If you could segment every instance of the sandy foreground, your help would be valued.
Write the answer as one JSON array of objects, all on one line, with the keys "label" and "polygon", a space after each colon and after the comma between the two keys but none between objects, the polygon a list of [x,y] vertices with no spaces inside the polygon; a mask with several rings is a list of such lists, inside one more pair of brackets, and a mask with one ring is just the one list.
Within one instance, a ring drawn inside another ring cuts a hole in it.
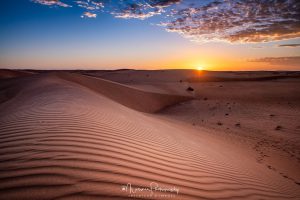
[{"label": "sandy foreground", "polygon": [[71,71],[57,72],[0,70],[0,199],[25,199],[31,200],[38,199],[186,199],[300,199],[300,72],[198,72],[191,70],[169,70],[147,71],[126,70],[108,71]]}]

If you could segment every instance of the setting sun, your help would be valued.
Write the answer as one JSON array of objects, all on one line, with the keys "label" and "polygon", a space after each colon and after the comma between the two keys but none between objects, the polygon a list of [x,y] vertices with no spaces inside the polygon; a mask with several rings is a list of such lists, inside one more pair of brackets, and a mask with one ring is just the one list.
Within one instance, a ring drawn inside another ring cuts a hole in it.
[{"label": "setting sun", "polygon": [[204,67],[202,66],[198,66],[195,68],[199,71],[205,70],[204,69]]}]

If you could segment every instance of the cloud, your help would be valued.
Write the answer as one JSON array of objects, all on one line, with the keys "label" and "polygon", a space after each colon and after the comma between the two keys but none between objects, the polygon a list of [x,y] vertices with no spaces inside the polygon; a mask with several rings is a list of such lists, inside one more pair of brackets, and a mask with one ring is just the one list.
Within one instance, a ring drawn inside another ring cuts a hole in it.
[{"label": "cloud", "polygon": [[[207,0],[203,1],[197,0],[109,0],[76,0],[68,2],[83,9],[85,13],[81,16],[88,17],[93,17],[97,16],[96,12],[106,12],[112,14],[117,18],[128,19],[137,19],[144,20],[154,16],[161,15],[159,26],[163,26],[168,32],[176,32],[193,41],[201,42],[218,41],[222,41],[234,43],[255,43],[284,40],[300,37],[300,0]],[[31,0],[37,3],[52,6],[54,5],[66,7],[70,6],[58,0]]]},{"label": "cloud", "polygon": [[149,9],[148,6],[136,4],[132,4],[130,5],[129,5],[125,8],[123,8],[119,10],[112,11],[111,14],[112,14],[117,18],[130,19],[134,18],[135,19],[139,19],[144,20],[144,19],[152,17],[152,16],[160,14],[162,11],[163,10],[159,9],[152,11],[145,11]]},{"label": "cloud", "polygon": [[104,8],[104,3],[100,1],[75,1],[75,2],[77,5],[78,6],[85,9],[90,10],[99,10],[103,8]]},{"label": "cloud", "polygon": [[292,48],[296,47],[300,47],[300,44],[280,44],[282,45],[278,45],[278,47],[292,47]]},{"label": "cloud", "polygon": [[128,3],[127,1],[125,4],[122,0],[117,6],[114,7],[112,12],[110,13],[112,14],[117,18],[130,19],[132,18],[144,20],[144,19],[149,18],[156,15],[159,15],[165,12],[164,8],[165,8],[169,6],[180,2],[182,0],[143,0],[145,1],[140,1],[136,3],[134,2]]},{"label": "cloud", "polygon": [[38,3],[43,5],[52,6],[56,6],[67,7],[71,7],[73,6],[64,3],[59,0],[31,0],[35,3]]},{"label": "cloud", "polygon": [[265,47],[263,46],[251,46],[251,48],[256,49],[261,49]]},{"label": "cloud", "polygon": [[89,12],[85,12],[80,16],[83,18],[96,18],[97,16],[97,14]]},{"label": "cloud", "polygon": [[262,62],[267,63],[273,65],[283,65],[296,66],[300,66],[300,56],[293,56],[289,57],[267,57],[255,59],[249,60],[249,62]]},{"label": "cloud", "polygon": [[186,8],[173,11],[172,15],[174,19],[161,25],[165,26],[167,31],[172,32],[176,32],[186,37],[196,41],[211,41],[244,42],[264,42],[287,39],[300,37],[300,2],[297,0],[242,0],[225,0],[221,1],[214,1],[205,5],[196,6],[194,5]]}]

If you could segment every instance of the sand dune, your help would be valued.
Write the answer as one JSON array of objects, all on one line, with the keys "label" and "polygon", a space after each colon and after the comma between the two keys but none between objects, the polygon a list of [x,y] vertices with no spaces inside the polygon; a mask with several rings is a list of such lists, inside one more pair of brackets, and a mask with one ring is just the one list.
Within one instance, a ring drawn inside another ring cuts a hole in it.
[{"label": "sand dune", "polygon": [[184,101],[189,100],[193,98],[190,94],[183,95],[178,95],[170,94],[158,93],[154,91],[145,91],[134,88],[121,84],[103,79],[68,73],[57,73],[56,75],[62,78],[79,84],[100,93],[105,96],[110,98],[119,103],[139,111],[153,113],[151,112],[156,112],[162,109],[167,106],[168,106]]},{"label": "sand dune", "polygon": [[[0,83],[6,85],[5,90],[17,89],[19,90],[0,104],[0,166],[0,199],[133,199],[214,199],[300,199],[299,186],[268,169],[253,160],[249,152],[232,144],[235,140],[228,141],[214,136],[210,132],[200,131],[194,127],[160,115],[144,112],[155,112],[168,106],[191,98],[187,96],[153,93],[120,84],[84,76],[64,73],[64,74],[43,74]],[[149,188],[151,184],[173,191],[153,191],[145,190],[132,193],[126,185],[131,184],[133,188]]]},{"label": "sand dune", "polygon": [[0,69],[0,79],[7,78],[12,78],[21,77],[25,76],[32,75],[32,72],[23,71],[19,70],[18,70],[2,69]]},{"label": "sand dune", "polygon": [[195,126],[195,128],[204,128],[219,137],[232,143],[237,144],[244,149],[248,148],[254,155],[256,161],[270,170],[300,186],[300,139],[299,135],[300,131],[300,80],[295,78],[285,78],[287,79],[274,80],[231,82],[226,81],[222,82],[193,82],[189,84],[194,90],[194,100],[171,107],[165,110],[161,113],[165,116]]}]

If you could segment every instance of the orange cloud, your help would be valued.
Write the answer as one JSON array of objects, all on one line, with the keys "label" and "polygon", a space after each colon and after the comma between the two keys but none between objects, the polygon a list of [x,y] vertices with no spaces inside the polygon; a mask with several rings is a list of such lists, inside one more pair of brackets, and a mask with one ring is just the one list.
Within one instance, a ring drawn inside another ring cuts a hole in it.
[{"label": "orange cloud", "polygon": [[290,57],[267,57],[255,59],[249,60],[249,62],[260,62],[267,63],[273,65],[279,65],[296,66],[300,66],[300,56],[294,56]]}]

